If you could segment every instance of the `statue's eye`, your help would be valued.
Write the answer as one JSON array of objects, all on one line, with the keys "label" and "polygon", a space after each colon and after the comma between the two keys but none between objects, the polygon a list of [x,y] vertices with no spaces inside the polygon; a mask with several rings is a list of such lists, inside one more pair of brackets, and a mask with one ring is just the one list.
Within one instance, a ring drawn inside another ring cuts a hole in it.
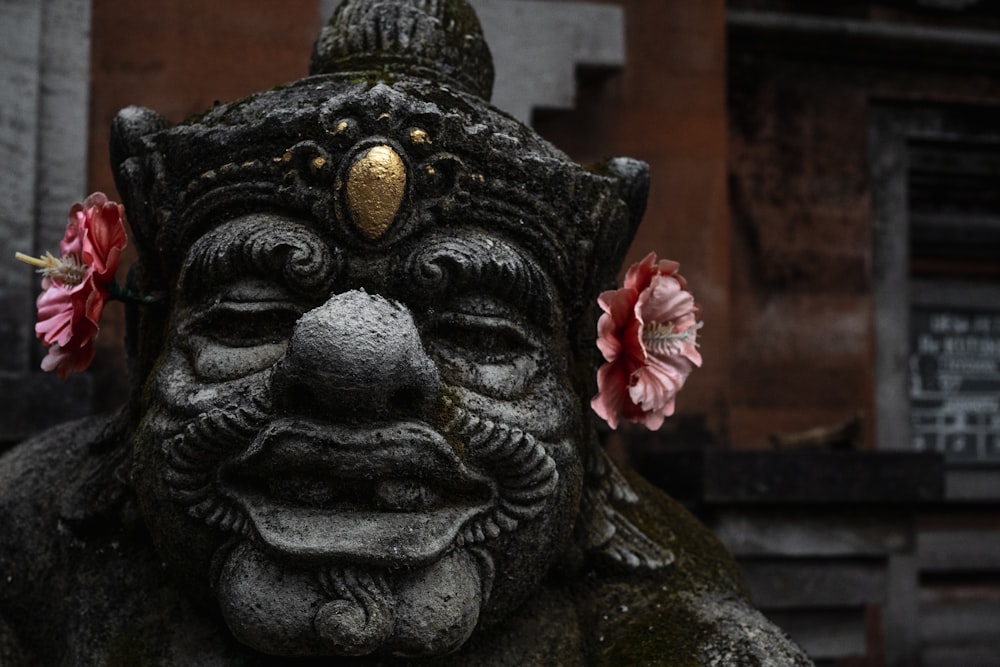
[{"label": "statue's eye", "polygon": [[232,380],[265,370],[279,360],[284,353],[296,322],[304,310],[291,302],[220,300],[193,314],[188,325],[184,327],[186,347],[194,371],[200,378],[212,382]]},{"label": "statue's eye", "polygon": [[425,347],[438,361],[443,378],[447,381],[490,396],[510,400],[523,393],[538,371],[541,342],[535,329],[512,309],[488,300],[478,299],[453,304],[444,312],[434,312],[425,322],[423,333]]},{"label": "statue's eye", "polygon": [[301,310],[288,303],[268,302],[224,302],[215,304],[202,314],[196,316],[192,330],[195,334],[229,347],[242,348],[282,343],[290,337],[295,323],[302,314]]},{"label": "statue's eye", "polygon": [[443,314],[436,319],[433,328],[434,343],[446,351],[460,354],[480,363],[491,364],[511,363],[516,357],[532,353],[532,348],[526,332],[515,324],[503,318],[455,313]]}]

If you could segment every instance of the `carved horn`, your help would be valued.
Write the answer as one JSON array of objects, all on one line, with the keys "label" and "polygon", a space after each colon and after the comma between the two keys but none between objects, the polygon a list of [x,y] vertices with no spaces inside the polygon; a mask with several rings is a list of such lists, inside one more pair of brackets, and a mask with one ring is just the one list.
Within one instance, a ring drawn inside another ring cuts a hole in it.
[{"label": "carved horn", "polygon": [[618,182],[618,197],[626,210],[610,216],[599,225],[594,242],[591,262],[592,282],[587,293],[595,293],[606,288],[619,270],[645,211],[649,188],[649,166],[644,162],[628,157],[617,157],[590,168],[597,173],[615,178]]},{"label": "carved horn", "polygon": [[646,208],[650,182],[649,165],[643,161],[626,157],[618,157],[608,160],[605,164],[607,171],[618,178],[621,184],[621,195],[628,208],[629,214],[629,226],[626,245],[630,243],[640,223]]},{"label": "carved horn", "polygon": [[151,177],[147,167],[139,156],[144,153],[143,143],[146,137],[169,126],[167,120],[155,111],[144,107],[130,106],[119,111],[111,124],[110,149],[111,164],[116,186],[126,208],[127,218],[140,253],[144,254],[155,249],[155,233],[153,216],[148,201]]}]

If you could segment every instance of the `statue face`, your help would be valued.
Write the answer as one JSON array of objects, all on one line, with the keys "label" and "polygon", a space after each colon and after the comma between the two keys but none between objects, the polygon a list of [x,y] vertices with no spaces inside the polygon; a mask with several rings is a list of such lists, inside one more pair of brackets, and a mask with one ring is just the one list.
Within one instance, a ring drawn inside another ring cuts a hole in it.
[{"label": "statue face", "polygon": [[533,591],[566,546],[578,507],[582,475],[579,451],[581,404],[569,380],[567,345],[560,303],[546,273],[529,251],[500,235],[476,228],[431,229],[385,247],[343,248],[308,221],[262,211],[227,221],[197,239],[187,253],[172,300],[168,342],[145,393],[145,413],[136,435],[134,479],[146,519],[161,552],[192,586],[213,596],[234,636],[262,652],[285,655],[360,654],[433,655],[455,651],[476,629],[500,619]]}]

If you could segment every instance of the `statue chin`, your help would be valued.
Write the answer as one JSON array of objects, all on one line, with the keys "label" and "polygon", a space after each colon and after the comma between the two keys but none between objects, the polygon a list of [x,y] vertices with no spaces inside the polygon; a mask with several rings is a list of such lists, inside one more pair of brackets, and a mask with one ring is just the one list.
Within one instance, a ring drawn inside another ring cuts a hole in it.
[{"label": "statue chin", "polygon": [[228,551],[216,584],[216,596],[228,628],[239,641],[266,654],[289,656],[358,656],[376,653],[408,657],[444,655],[460,648],[476,627],[490,584],[488,570],[465,549],[455,550],[423,568],[390,574],[364,565],[292,568],[251,542],[243,541]]}]

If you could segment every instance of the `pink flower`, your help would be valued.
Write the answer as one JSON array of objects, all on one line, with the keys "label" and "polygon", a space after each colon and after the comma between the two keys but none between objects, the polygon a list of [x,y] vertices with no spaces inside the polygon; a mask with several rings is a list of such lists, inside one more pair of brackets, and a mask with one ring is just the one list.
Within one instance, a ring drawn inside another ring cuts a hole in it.
[{"label": "pink flower", "polygon": [[614,429],[620,418],[643,424],[650,429],[657,430],[674,411],[676,395],[695,366],[701,366],[702,359],[697,347],[696,336],[703,323],[695,321],[698,309],[691,294],[685,290],[686,280],[678,273],[679,263],[668,260],[657,261],[655,253],[650,253],[640,262],[632,265],[627,272],[623,288],[602,293],[597,301],[604,311],[598,323],[598,346],[606,361],[598,370],[598,392],[590,404],[596,413]]},{"label": "pink flower", "polygon": [[60,244],[60,259],[48,253],[41,259],[17,253],[16,258],[38,267],[43,276],[42,291],[37,300],[38,321],[35,327],[36,334],[50,350],[40,365],[44,371],[57,370],[61,378],[66,379],[70,373],[84,371],[95,357],[93,342],[98,332],[100,319],[114,281],[122,251],[127,241],[124,225],[124,207],[111,201],[102,193],[93,193],[81,204],[75,204],[70,211],[65,235]]}]

